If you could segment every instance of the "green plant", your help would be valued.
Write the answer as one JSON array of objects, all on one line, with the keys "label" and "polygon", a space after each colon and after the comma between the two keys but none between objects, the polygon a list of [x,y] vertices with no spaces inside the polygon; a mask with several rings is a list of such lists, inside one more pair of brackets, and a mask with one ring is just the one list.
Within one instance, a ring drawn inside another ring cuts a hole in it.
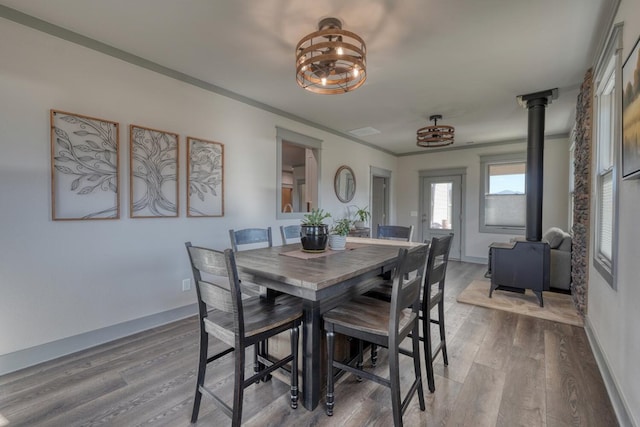
[{"label": "green plant", "polygon": [[333,226],[330,233],[342,236],[347,236],[351,228],[352,222],[350,219],[346,218],[342,218],[334,222]]},{"label": "green plant", "polygon": [[315,226],[323,225],[323,221],[331,216],[331,214],[327,212],[320,208],[312,209],[310,213],[305,214],[301,223],[302,225]]},{"label": "green plant", "polygon": [[359,221],[366,222],[371,216],[367,206],[363,208],[358,208],[360,207],[355,206],[357,209],[354,214],[354,217]]}]

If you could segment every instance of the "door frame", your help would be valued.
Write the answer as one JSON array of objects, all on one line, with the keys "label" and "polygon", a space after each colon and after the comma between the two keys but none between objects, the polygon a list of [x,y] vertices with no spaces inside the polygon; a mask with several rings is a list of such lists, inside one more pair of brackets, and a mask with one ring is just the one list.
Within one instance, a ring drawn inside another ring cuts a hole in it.
[{"label": "door frame", "polygon": [[[385,224],[388,223],[390,215],[390,194],[392,171],[390,170],[379,168],[374,166],[370,166],[370,180],[369,204],[370,212],[373,212],[373,183],[374,177],[384,178],[385,182],[384,197],[384,206]],[[377,224],[373,224],[373,217],[370,218],[370,236],[377,237]]]},{"label": "door frame", "polygon": [[460,260],[462,261],[466,258],[465,253],[465,231],[466,205],[466,183],[467,167],[461,168],[431,169],[419,171],[419,186],[418,227],[418,236],[423,236],[424,228],[422,219],[426,212],[424,212],[424,191],[423,178],[436,178],[448,176],[461,176],[460,193],[460,222],[459,226],[460,232]]}]

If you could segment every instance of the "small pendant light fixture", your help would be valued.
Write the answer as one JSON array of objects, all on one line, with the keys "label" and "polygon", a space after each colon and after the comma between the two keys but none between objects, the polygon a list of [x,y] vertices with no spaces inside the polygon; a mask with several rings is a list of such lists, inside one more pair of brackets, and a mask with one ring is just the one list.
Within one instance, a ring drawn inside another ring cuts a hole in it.
[{"label": "small pendant light fixture", "polygon": [[437,120],[442,120],[442,115],[436,114],[438,115],[431,115],[429,119],[435,123],[431,126],[429,126],[418,129],[417,134],[417,145],[421,147],[442,147],[450,145],[454,143],[454,134],[455,130],[453,126],[443,125],[438,125]]},{"label": "small pendant light fixture", "polygon": [[319,22],[318,31],[309,34],[301,39],[296,47],[296,79],[299,86],[311,92],[322,94],[337,94],[349,92],[361,86],[366,81],[366,48],[364,40],[354,33],[342,29],[342,22],[336,18],[326,18]]}]

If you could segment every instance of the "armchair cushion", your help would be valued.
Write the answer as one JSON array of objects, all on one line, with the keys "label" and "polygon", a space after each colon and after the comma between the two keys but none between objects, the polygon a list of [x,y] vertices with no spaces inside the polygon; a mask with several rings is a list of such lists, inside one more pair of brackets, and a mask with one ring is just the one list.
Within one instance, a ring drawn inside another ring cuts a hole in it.
[{"label": "armchair cushion", "polygon": [[557,249],[560,251],[571,252],[572,244],[572,237],[567,233],[565,233],[565,236],[560,244]]},{"label": "armchair cushion", "polygon": [[[552,227],[543,235],[542,240],[547,242],[551,249],[558,249],[563,242],[566,236],[570,236],[561,229],[556,227]],[[570,245],[569,248],[570,250]]]},{"label": "armchair cushion", "polygon": [[556,227],[552,227],[544,234],[542,240],[547,241],[550,247],[550,286],[556,288],[569,290],[571,283],[571,247],[572,239],[571,235]]}]

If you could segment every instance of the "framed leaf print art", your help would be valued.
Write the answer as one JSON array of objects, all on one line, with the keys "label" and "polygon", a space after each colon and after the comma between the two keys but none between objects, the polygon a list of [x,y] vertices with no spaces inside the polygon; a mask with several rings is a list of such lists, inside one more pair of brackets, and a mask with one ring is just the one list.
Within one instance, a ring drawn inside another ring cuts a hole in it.
[{"label": "framed leaf print art", "polygon": [[135,125],[130,125],[130,218],[139,218],[178,217],[178,150],[179,138],[178,134],[143,127]]},{"label": "framed leaf print art", "polygon": [[119,124],[111,121],[51,109],[51,156],[52,220],[85,220],[118,219],[120,214],[119,195]]},{"label": "framed leaf print art", "polygon": [[195,138],[187,137],[187,217],[219,217],[224,215],[224,144]]}]

